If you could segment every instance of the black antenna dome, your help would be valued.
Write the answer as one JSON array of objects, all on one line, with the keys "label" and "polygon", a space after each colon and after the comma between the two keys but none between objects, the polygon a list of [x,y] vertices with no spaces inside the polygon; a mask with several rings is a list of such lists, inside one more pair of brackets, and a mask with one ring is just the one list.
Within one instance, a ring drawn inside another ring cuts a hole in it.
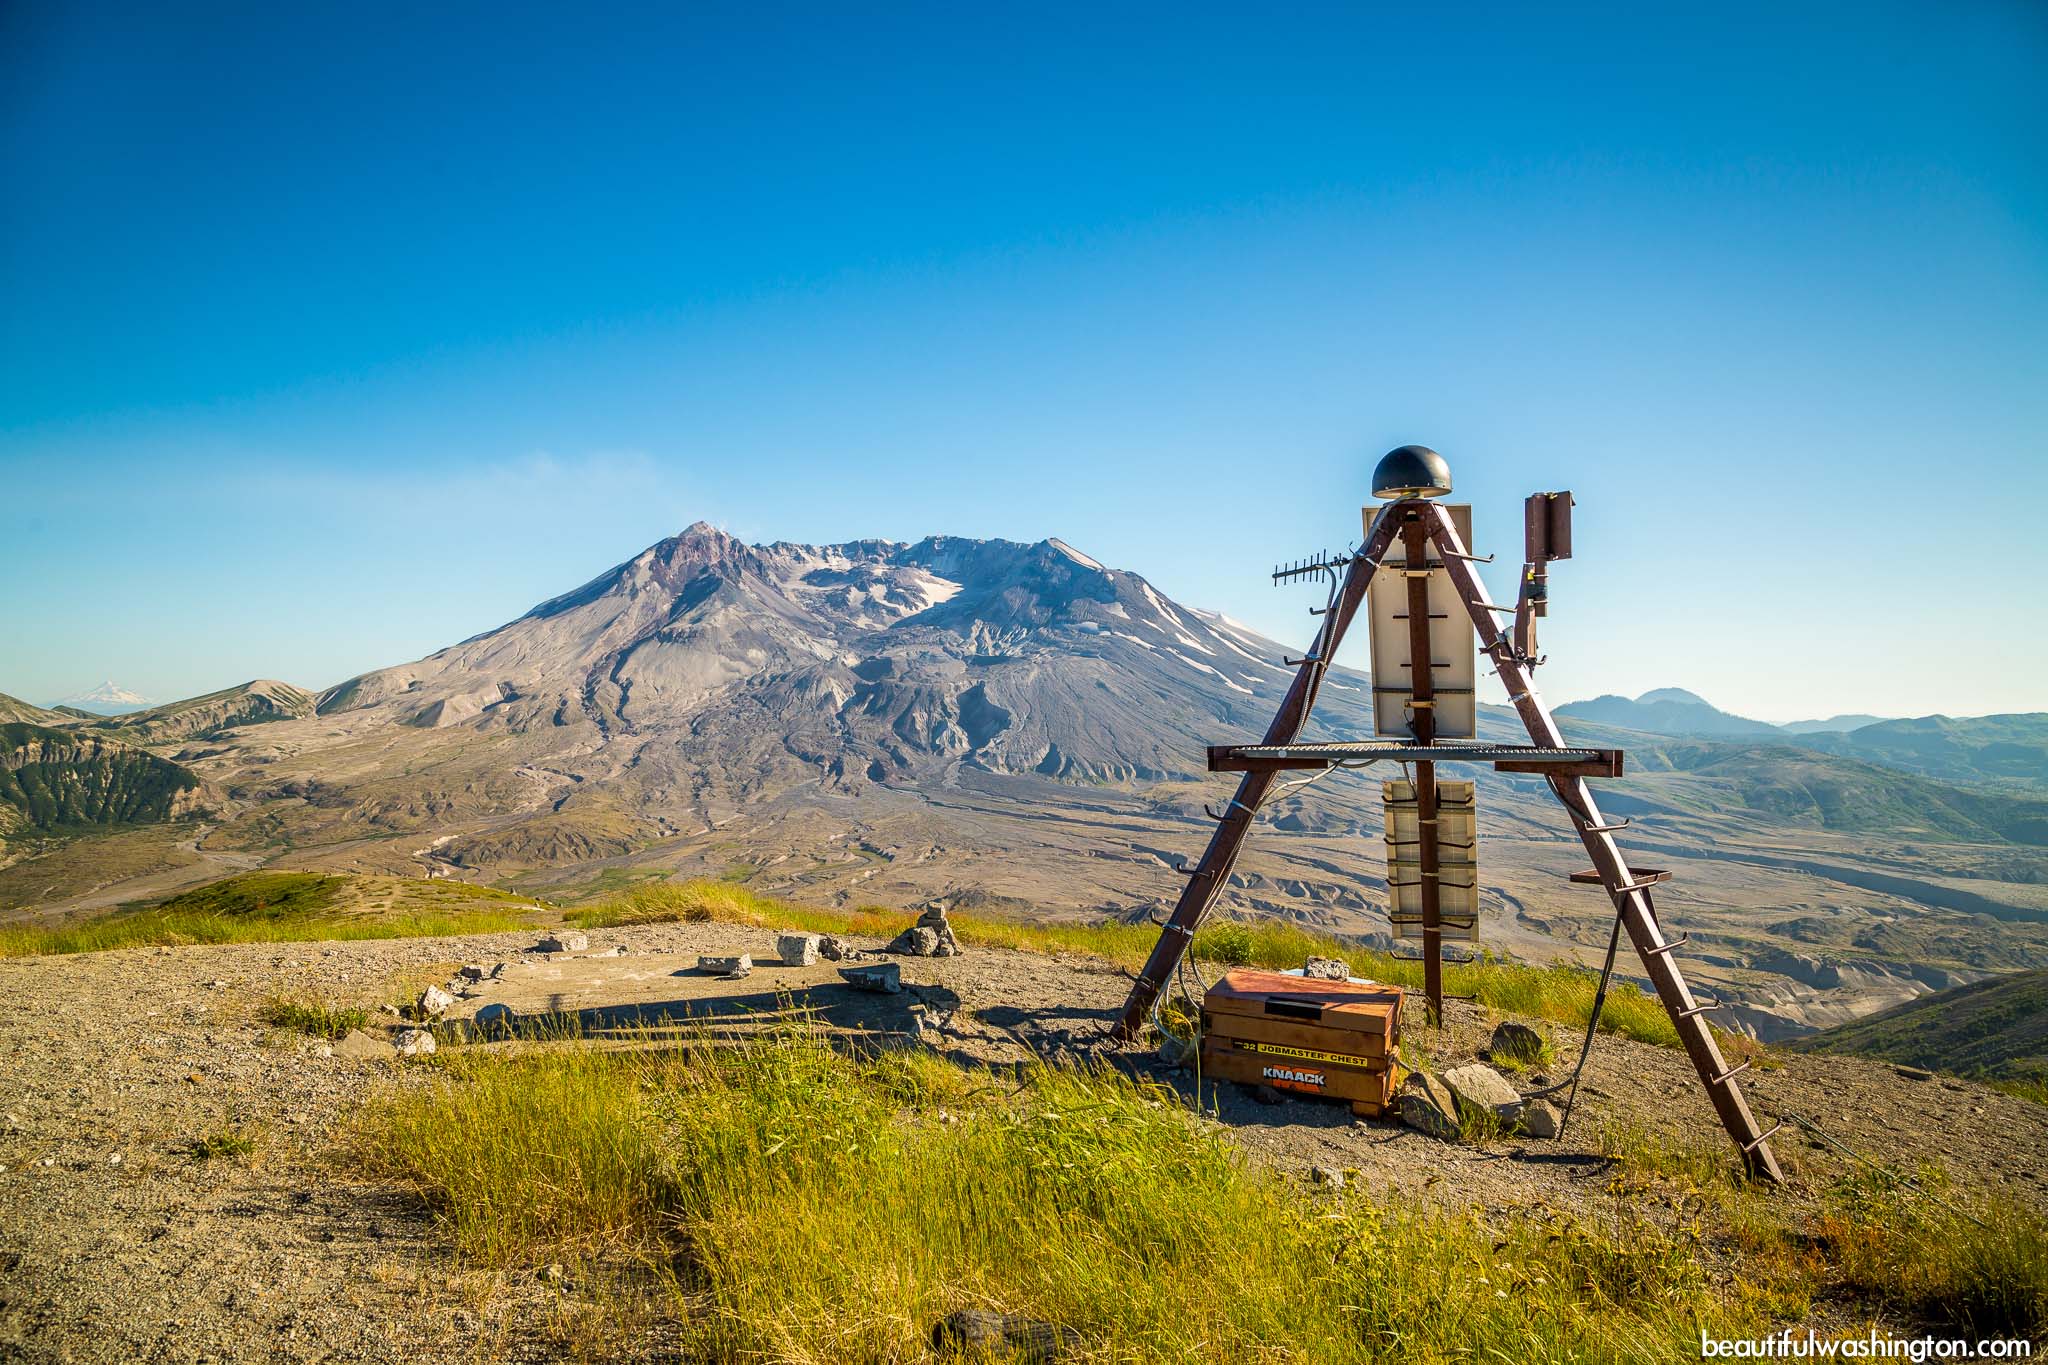
[{"label": "black antenna dome", "polygon": [[1407,445],[1391,451],[1380,460],[1373,473],[1372,492],[1377,497],[1390,500],[1417,497],[1438,497],[1452,492],[1452,478],[1447,462],[1435,451],[1419,445]]}]

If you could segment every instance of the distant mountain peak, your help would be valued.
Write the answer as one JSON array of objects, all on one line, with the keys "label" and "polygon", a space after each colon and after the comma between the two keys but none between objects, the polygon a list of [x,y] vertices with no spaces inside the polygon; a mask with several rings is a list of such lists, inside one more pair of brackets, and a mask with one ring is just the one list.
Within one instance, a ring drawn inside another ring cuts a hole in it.
[{"label": "distant mountain peak", "polygon": [[1673,687],[1665,687],[1644,692],[1635,699],[1640,704],[1653,704],[1665,702],[1689,705],[1712,706],[1704,697],[1685,689]]},{"label": "distant mountain peak", "polygon": [[99,714],[117,714],[142,709],[153,704],[150,700],[110,680],[106,680],[91,690],[51,702],[52,707],[70,706]]}]

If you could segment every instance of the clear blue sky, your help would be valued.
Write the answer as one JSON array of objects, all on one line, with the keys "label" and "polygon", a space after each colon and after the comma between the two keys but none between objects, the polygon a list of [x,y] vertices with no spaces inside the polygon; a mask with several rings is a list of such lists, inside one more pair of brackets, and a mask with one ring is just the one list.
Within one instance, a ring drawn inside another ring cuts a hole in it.
[{"label": "clear blue sky", "polygon": [[0,691],[44,701],[109,677],[159,699],[268,675],[319,687],[488,629],[700,517],[750,539],[1052,535],[1292,642],[1309,630],[1304,597],[1265,584],[1271,561],[1354,536],[1373,458],[1407,440],[1446,452],[1487,547],[1516,554],[1519,497],[1539,487],[1577,490],[1580,557],[1558,570],[1546,689],[1555,700],[1676,683],[1761,717],[2048,709],[2041,550],[2048,468],[2048,8],[2037,3],[1313,9],[939,6],[886,19],[827,9],[372,6],[78,6],[0,6]]}]

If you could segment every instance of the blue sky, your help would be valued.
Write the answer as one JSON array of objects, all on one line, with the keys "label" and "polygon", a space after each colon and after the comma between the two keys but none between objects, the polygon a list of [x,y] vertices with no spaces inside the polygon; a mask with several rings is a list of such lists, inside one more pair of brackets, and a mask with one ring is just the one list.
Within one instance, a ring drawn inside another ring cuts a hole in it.
[{"label": "blue sky", "polygon": [[2048,709],[2039,550],[2048,482],[2048,11],[2037,4],[1476,8],[897,10],[667,7],[589,14],[511,7],[87,7],[26,4],[0,13],[0,509],[0,690],[44,701],[110,677],[160,699],[269,675],[319,687],[488,629],[701,517],[750,539],[1051,535],[1291,642],[1310,629],[1304,595],[1267,586],[1272,561],[1354,536],[1375,456],[1408,440],[1446,452],[1485,548],[1517,553],[1519,497],[1541,487],[1578,492],[1578,558],[1556,570],[1545,689],[1554,700],[1675,683],[1759,717]]}]

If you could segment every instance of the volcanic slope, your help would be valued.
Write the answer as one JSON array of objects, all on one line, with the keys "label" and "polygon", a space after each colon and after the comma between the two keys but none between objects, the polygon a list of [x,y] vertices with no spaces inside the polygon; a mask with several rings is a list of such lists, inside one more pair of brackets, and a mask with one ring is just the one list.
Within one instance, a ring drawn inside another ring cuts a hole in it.
[{"label": "volcanic slope", "polygon": [[[1170,905],[1233,781],[1204,772],[1203,745],[1261,734],[1292,674],[1278,662],[1310,636],[1285,646],[1171,601],[1135,573],[1109,568],[1057,540],[748,545],[701,523],[505,625],[412,663],[360,675],[321,694],[312,713],[161,744],[227,794],[233,811],[201,848],[293,867],[454,876],[566,900],[674,874],[719,876],[796,899],[905,905],[950,895],[1038,916],[1146,916]],[[1632,777],[1608,787],[1614,812],[1634,817],[1634,849],[1686,861],[1658,903],[1692,934],[1691,966],[1732,1002],[1730,1019],[1780,1037],[1972,979],[1995,966],[2048,965],[2048,858],[1967,814],[1931,825],[1912,801],[1793,800],[1866,765],[1774,745],[1730,763],[1737,746],[1634,735],[1573,721],[1575,742],[1628,744]],[[1296,917],[1349,933],[1385,934],[1378,773],[1294,789],[1269,802],[1222,910]],[[1566,889],[1585,859],[1540,780],[1480,773],[1484,942],[1529,955],[1585,956],[1605,947],[1609,911],[1598,893]],[[1366,736],[1369,680],[1341,667],[1328,678],[1310,733],[1338,739]],[[1811,766],[1795,784],[1757,782],[1775,751]],[[1484,707],[1483,734],[1517,738],[1511,716]]]}]

